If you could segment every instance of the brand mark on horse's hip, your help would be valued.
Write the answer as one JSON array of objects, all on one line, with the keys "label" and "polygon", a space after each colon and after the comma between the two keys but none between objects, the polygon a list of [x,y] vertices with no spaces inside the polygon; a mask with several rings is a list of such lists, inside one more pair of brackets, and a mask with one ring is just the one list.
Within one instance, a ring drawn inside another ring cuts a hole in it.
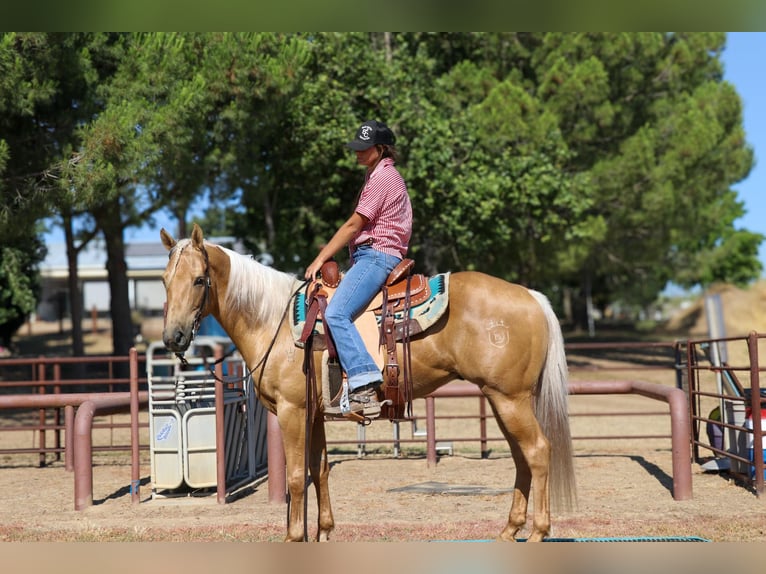
[{"label": "brand mark on horse's hip", "polygon": [[505,324],[503,320],[491,320],[487,322],[487,328],[486,326],[490,344],[499,348],[506,346],[509,342],[509,328]]}]

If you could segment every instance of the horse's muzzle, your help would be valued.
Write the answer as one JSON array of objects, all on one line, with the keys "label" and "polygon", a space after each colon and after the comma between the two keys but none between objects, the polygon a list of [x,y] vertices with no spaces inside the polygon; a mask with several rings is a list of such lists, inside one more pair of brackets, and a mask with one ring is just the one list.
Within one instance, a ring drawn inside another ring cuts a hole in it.
[{"label": "horse's muzzle", "polygon": [[180,353],[186,351],[190,344],[192,339],[191,334],[181,329],[171,329],[167,328],[163,331],[163,335],[162,339],[165,346],[169,351]]}]

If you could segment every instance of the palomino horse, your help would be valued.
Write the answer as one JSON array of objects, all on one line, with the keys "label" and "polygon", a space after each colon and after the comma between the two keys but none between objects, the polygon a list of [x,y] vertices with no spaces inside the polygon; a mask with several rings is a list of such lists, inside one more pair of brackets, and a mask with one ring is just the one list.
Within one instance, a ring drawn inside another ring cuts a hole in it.
[{"label": "palomino horse", "polygon": [[[412,337],[411,348],[412,377],[415,397],[423,397],[450,381],[461,379],[477,384],[490,404],[499,426],[508,442],[517,470],[509,518],[498,539],[513,540],[526,522],[530,490],[533,494],[533,522],[528,541],[542,541],[550,532],[550,501],[567,505],[574,502],[575,489],[568,415],[567,368],[560,325],[546,297],[534,291],[478,272],[456,272],[449,277],[449,309],[430,330]],[[334,526],[328,483],[329,467],[323,416],[314,417],[312,425],[306,424],[306,377],[303,371],[303,352],[296,349],[294,338],[285,318],[286,310],[303,282],[294,276],[260,264],[255,260],[204,240],[202,231],[195,223],[190,239],[175,240],[163,228],[160,238],[170,254],[163,280],[167,294],[167,310],[162,342],[172,352],[183,353],[192,341],[201,317],[210,313],[218,320],[240,352],[253,375],[259,400],[277,417],[284,441],[290,502],[286,541],[304,540],[305,455],[308,450],[309,467],[318,502],[317,540],[327,540]],[[307,429],[312,443],[305,449]]]}]

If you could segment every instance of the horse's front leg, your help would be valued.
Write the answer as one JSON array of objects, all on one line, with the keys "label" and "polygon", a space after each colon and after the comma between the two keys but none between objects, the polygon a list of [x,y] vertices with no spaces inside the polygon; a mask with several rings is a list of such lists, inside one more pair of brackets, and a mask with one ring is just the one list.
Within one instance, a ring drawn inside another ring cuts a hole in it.
[{"label": "horse's front leg", "polygon": [[330,467],[327,455],[326,439],[323,415],[320,411],[315,417],[312,432],[312,443],[310,465],[312,478],[316,491],[318,506],[318,520],[317,541],[327,541],[334,527],[334,522],[329,491],[329,475]]},{"label": "horse's front leg", "polygon": [[304,516],[305,467],[304,463],[305,455],[305,409],[286,404],[278,406],[277,416],[282,434],[282,439],[286,463],[286,477],[289,496],[289,514],[285,541],[303,541],[305,533]]}]

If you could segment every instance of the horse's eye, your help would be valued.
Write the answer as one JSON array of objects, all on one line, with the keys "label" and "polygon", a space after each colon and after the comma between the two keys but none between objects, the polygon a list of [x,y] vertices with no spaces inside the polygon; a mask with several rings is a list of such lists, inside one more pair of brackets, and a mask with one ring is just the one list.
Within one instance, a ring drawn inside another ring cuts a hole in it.
[{"label": "horse's eye", "polygon": [[194,286],[203,286],[205,282],[205,278],[203,277],[197,277],[194,282]]}]

